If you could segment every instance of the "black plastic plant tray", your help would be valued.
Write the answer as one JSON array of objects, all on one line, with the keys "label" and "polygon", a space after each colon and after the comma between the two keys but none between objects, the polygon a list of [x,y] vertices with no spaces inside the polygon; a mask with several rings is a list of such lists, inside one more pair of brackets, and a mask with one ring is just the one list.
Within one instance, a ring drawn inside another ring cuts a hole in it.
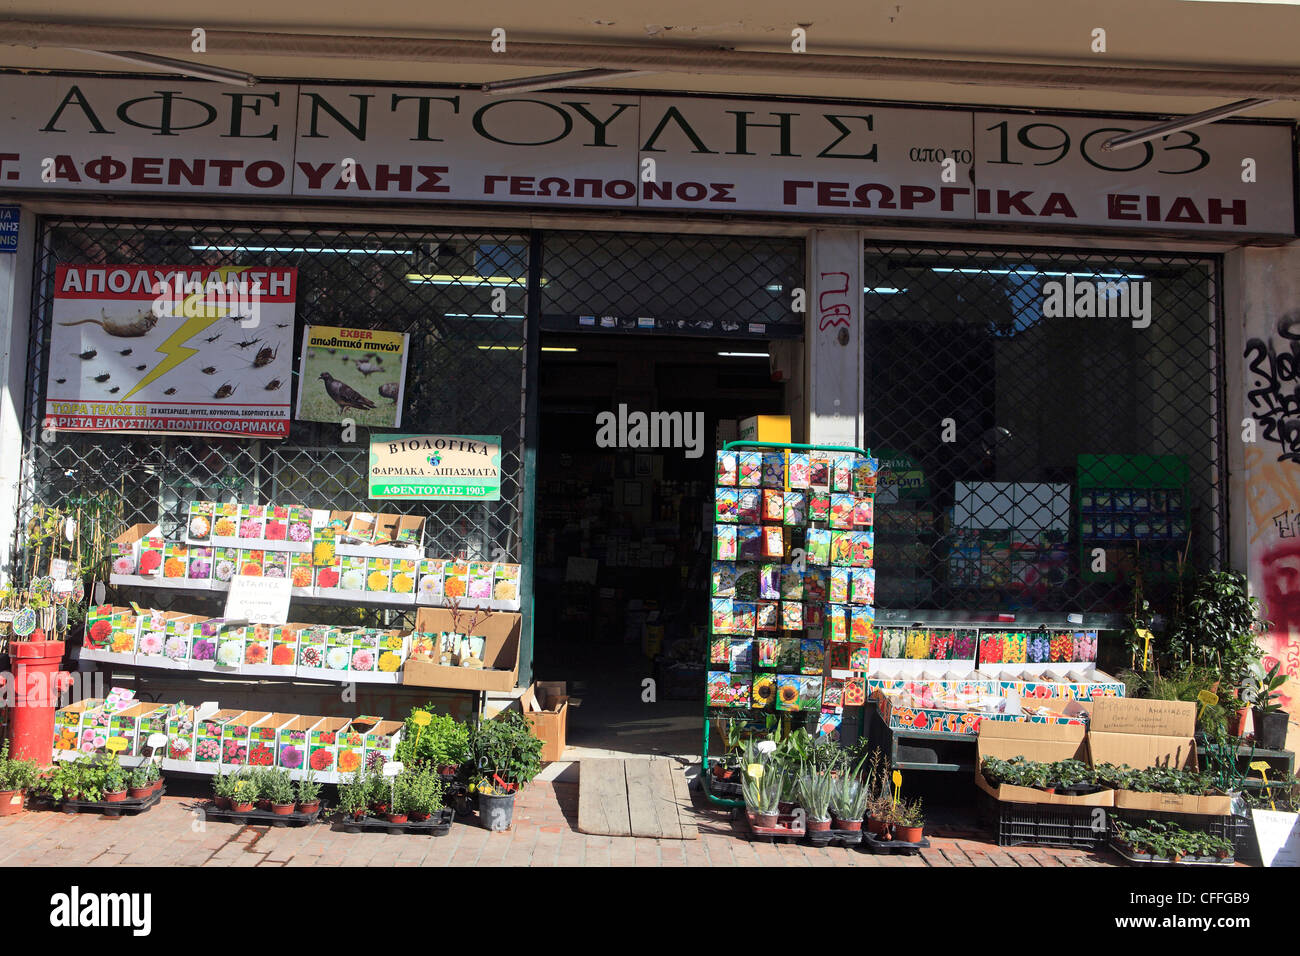
[{"label": "black plastic plant tray", "polygon": [[1177,861],[1167,857],[1155,857],[1149,854],[1143,854],[1137,853],[1130,848],[1126,850],[1116,841],[1112,840],[1111,847],[1120,857],[1135,865],[1142,866],[1233,866],[1236,858],[1231,856],[1223,859],[1215,857],[1200,857],[1186,856]]},{"label": "black plastic plant tray", "polygon": [[918,853],[923,849],[931,847],[928,838],[923,838],[918,842],[914,843],[898,840],[882,840],[869,832],[863,831],[863,839],[860,845],[873,853],[910,855]]},{"label": "black plastic plant tray", "polygon": [[245,812],[217,808],[214,802],[203,804],[202,811],[208,819],[252,825],[291,826],[303,826],[317,822],[322,812],[321,807],[311,813],[294,813],[282,815],[269,811],[256,809]]},{"label": "black plastic plant tray", "polygon": [[862,842],[864,835],[864,830],[832,830],[822,831],[810,831],[806,834],[808,843],[816,847],[823,847],[831,845],[842,846],[856,846]]},{"label": "black plastic plant tray", "polygon": [[368,816],[359,820],[352,818],[344,818],[339,821],[339,828],[346,832],[354,833],[367,832],[383,832],[391,834],[418,834],[441,837],[449,834],[454,815],[452,809],[444,808],[436,815],[423,822],[408,822],[404,824],[395,824],[384,819]]},{"label": "black plastic plant tray", "polygon": [[135,815],[146,811],[158,804],[165,793],[165,786],[148,797],[114,802],[100,801],[96,802],[64,799],[59,802],[59,809],[65,813],[98,813],[111,817],[118,817],[124,813]]}]

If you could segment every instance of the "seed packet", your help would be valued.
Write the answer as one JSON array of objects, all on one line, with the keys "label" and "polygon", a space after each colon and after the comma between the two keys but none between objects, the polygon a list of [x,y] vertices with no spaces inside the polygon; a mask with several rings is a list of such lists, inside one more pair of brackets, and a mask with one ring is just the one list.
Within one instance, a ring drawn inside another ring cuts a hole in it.
[{"label": "seed packet", "polygon": [[164,579],[177,579],[182,581],[187,579],[189,551],[188,545],[182,543],[168,542],[164,544],[162,571]]},{"label": "seed packet", "polygon": [[838,743],[840,739],[840,732],[843,720],[841,709],[837,706],[831,707],[825,703],[826,695],[824,690],[822,709],[817,718],[816,729],[816,734]]},{"label": "seed packet", "polygon": [[874,552],[874,531],[855,531],[850,533],[852,537],[852,566],[860,568],[868,568],[873,564]]},{"label": "seed packet", "polygon": [[751,636],[755,634],[756,626],[756,604],[748,602],[733,602],[734,616],[732,634]]},{"label": "seed packet", "polygon": [[781,606],[781,625],[783,631],[797,631],[803,629],[803,603],[794,601],[782,601]]},{"label": "seed packet", "polygon": [[829,569],[829,585],[827,600],[833,603],[844,604],[849,604],[850,594],[851,569],[842,567],[834,567]]},{"label": "seed packet", "polygon": [[707,679],[708,695],[709,706],[722,707],[730,706],[731,698],[731,675],[729,671],[709,671]]},{"label": "seed packet", "polygon": [[936,631],[931,633],[930,646],[930,660],[950,660],[954,640],[952,631]]},{"label": "seed packet", "polygon": [[187,539],[191,542],[205,542],[210,540],[213,520],[214,503],[209,501],[193,501],[189,503],[187,529]]},{"label": "seed packet", "polygon": [[[480,607],[492,599],[492,586],[494,578],[494,564],[490,562],[471,562],[469,566],[469,576],[467,590],[467,598],[477,602]],[[392,567],[390,563],[389,591],[391,589],[391,575]]]},{"label": "seed packet", "polygon": [[255,577],[262,577],[266,552],[262,550],[239,549],[238,574],[242,576]]},{"label": "seed packet", "polygon": [[[508,570],[520,566],[501,563],[492,566],[492,582],[491,596],[493,601],[512,601],[518,599],[518,574]],[[392,576],[390,580],[390,589],[395,595],[413,595],[416,586],[418,559],[401,559],[392,561]]]},{"label": "seed packet", "polygon": [[318,591],[332,591],[339,587],[341,579],[341,566],[340,559],[336,558],[333,564],[314,568],[314,588]]},{"label": "seed packet", "polygon": [[1017,632],[1004,634],[1002,663],[1018,663],[1022,664],[1027,662],[1027,634]]},{"label": "seed packet", "polygon": [[239,528],[238,535],[241,540],[256,540],[263,539],[266,519],[265,512],[265,506],[258,504],[246,504],[240,506]]},{"label": "seed packet", "polygon": [[752,694],[752,706],[756,708],[767,708],[772,706],[775,700],[776,692],[776,679],[775,675],[761,673],[753,675]]},{"label": "seed packet", "polygon": [[213,573],[213,548],[199,545],[189,546],[187,572],[187,579],[192,582],[207,582],[211,580]]},{"label": "seed packet", "polygon": [[751,525],[757,525],[761,523],[761,491],[757,489],[738,489],[737,494],[736,523]]},{"label": "seed packet", "polygon": [[340,556],[340,569],[339,589],[346,591],[365,591],[367,575],[366,558],[361,556]]},{"label": "seed packet", "polygon": [[853,492],[853,464],[854,460],[852,456],[839,456],[832,459],[831,474],[831,492]]},{"label": "seed packet", "polygon": [[777,642],[777,669],[783,673],[797,673],[801,666],[802,647],[800,638],[779,638]]},{"label": "seed packet", "polygon": [[288,525],[286,539],[298,546],[305,546],[310,544],[312,537],[312,527],[313,517],[311,509],[302,506],[294,505],[289,507]]},{"label": "seed packet", "polygon": [[764,538],[763,529],[757,526],[739,526],[736,530],[736,550],[735,559],[743,561],[758,561],[764,556],[763,545]]},{"label": "seed packet", "polygon": [[266,518],[263,536],[267,541],[287,541],[289,514],[289,508],[285,506],[269,505],[266,510]]},{"label": "seed packet", "polygon": [[781,599],[801,601],[804,597],[804,574],[796,565],[785,565],[780,567],[779,586]]},{"label": "seed packet", "polygon": [[850,610],[850,641],[854,643],[865,643],[871,639],[875,617],[874,607],[866,606],[852,606]]},{"label": "seed packet", "polygon": [[830,563],[831,534],[830,530],[810,528],[806,531],[805,542],[805,551],[808,564],[825,567]]},{"label": "seed packet", "polygon": [[[844,679],[830,678],[824,681],[822,697],[822,707],[827,708],[836,708],[843,705]],[[823,714],[823,718],[836,715],[829,715]]]},{"label": "seed packet", "polygon": [[733,488],[718,488],[715,494],[715,521],[725,523],[738,523],[738,492]]},{"label": "seed packet", "polygon": [[881,657],[889,659],[902,659],[904,656],[907,634],[906,628],[885,628],[882,637],[882,646]]},{"label": "seed packet", "polygon": [[810,472],[809,487],[817,491],[828,491],[830,486],[831,461],[828,457],[813,455],[810,459]]},{"label": "seed packet", "polygon": [[797,676],[778,673],[776,680],[776,709],[791,711],[799,709],[800,683]]},{"label": "seed packet", "polygon": [[780,523],[784,517],[784,509],[785,493],[779,490],[769,489],[764,489],[762,493],[762,521]]},{"label": "seed packet", "polygon": [[753,674],[749,673],[731,673],[729,683],[729,701],[728,706],[739,708],[746,708],[751,707]]},{"label": "seed packet", "polygon": [[332,526],[326,525],[313,528],[312,549],[313,565],[317,567],[329,566],[335,563],[337,538],[337,531]]},{"label": "seed packet", "polygon": [[748,638],[731,638],[729,644],[729,669],[734,672],[747,672],[753,670],[753,641]]},{"label": "seed packet", "polygon": [[855,500],[854,495],[843,493],[830,494],[830,512],[829,521],[831,529],[842,530],[850,530],[853,526],[853,512]]},{"label": "seed packet", "polygon": [[869,643],[862,647],[850,647],[849,652],[848,669],[855,671],[865,671],[869,669],[869,662],[871,658],[871,650],[873,644]]},{"label": "seed packet", "polygon": [[756,605],[756,631],[778,631],[780,627],[779,603],[775,601],[769,601],[759,600]]},{"label": "seed packet", "polygon": [[759,572],[759,590],[758,597],[762,600],[779,600],[781,596],[780,590],[781,574],[781,565],[769,563],[761,566]]},{"label": "seed packet", "polygon": [[716,474],[715,485],[723,487],[733,487],[737,484],[738,464],[736,453],[727,451],[718,451],[716,458]]},{"label": "seed packet", "polygon": [[246,636],[243,663],[250,665],[270,665],[272,645],[271,638],[271,627],[266,624],[254,624],[246,628]]},{"label": "seed packet", "polygon": [[874,510],[874,499],[870,496],[857,496],[854,501],[852,516],[852,524],[858,528],[871,528],[873,524]]},{"label": "seed packet", "polygon": [[805,636],[810,639],[816,639],[823,642],[825,638],[824,630],[826,617],[824,605],[816,604],[805,604],[803,617],[804,621]]},{"label": "seed packet", "polygon": [[854,462],[853,490],[860,495],[870,495],[876,493],[877,483],[878,459],[870,457],[858,457]]},{"label": "seed packet", "polygon": [[734,602],[727,598],[713,598],[711,602],[711,629],[714,634],[733,634],[734,622]]},{"label": "seed packet", "polygon": [[807,522],[807,507],[806,494],[801,491],[784,492],[783,524],[792,527],[803,527]]},{"label": "seed packet", "polygon": [[265,551],[263,561],[263,576],[270,578],[284,578],[289,576],[290,552]]},{"label": "seed packet", "polygon": [[774,669],[777,665],[778,641],[777,637],[759,636],[757,640],[757,668]]},{"label": "seed packet", "polygon": [[737,557],[737,528],[729,525],[717,525],[714,530],[714,557],[719,560],[734,561]]},{"label": "seed packet", "polygon": [[810,493],[808,501],[808,517],[810,522],[828,522],[830,517],[831,497],[829,493],[815,491]]},{"label": "seed packet", "polygon": [[785,490],[785,456],[780,453],[770,453],[764,452],[762,456],[762,488]]},{"label": "seed packet", "polygon": [[753,602],[758,599],[758,586],[759,570],[758,566],[749,564],[736,564],[735,592],[734,596],[736,600]]},{"label": "seed packet", "polygon": [[823,685],[823,678],[819,676],[804,676],[799,679],[799,695],[797,709],[815,711],[820,709]]},{"label": "seed packet", "polygon": [[862,605],[875,604],[875,568],[851,568],[851,600],[853,604]]},{"label": "seed packet", "polygon": [[239,538],[240,505],[236,502],[220,502],[214,503],[211,536],[215,544],[232,543]]},{"label": "seed packet", "polygon": [[777,526],[765,526],[760,529],[763,534],[763,557],[779,558],[785,557],[785,543],[784,528]]},{"label": "seed packet", "polygon": [[810,485],[810,458],[808,454],[802,453],[792,453],[789,458],[788,472],[789,488],[794,489],[808,489]]},{"label": "seed packet", "polygon": [[444,598],[445,576],[447,562],[444,560],[424,558],[419,560],[417,571],[417,602],[421,604],[441,604]]},{"label": "seed packet", "polygon": [[828,569],[816,567],[807,567],[804,572],[804,599],[809,602],[825,602],[828,597],[828,584],[829,578]]},{"label": "seed packet", "polygon": [[734,598],[738,567],[732,562],[719,562],[715,561],[712,565],[712,572],[711,595],[715,597]]},{"label": "seed packet", "polygon": [[847,642],[849,638],[849,609],[843,604],[831,604],[828,608],[827,620],[830,626],[830,641],[839,643]]},{"label": "seed packet", "polygon": [[757,488],[762,486],[762,471],[763,457],[761,452],[741,452],[737,454],[738,470],[737,483],[739,487],[750,488]]},{"label": "seed packet", "polygon": [[832,671],[842,671],[849,669],[849,662],[852,645],[844,643],[830,643],[826,645],[829,666]]},{"label": "seed packet", "polygon": [[821,675],[825,668],[825,649],[821,641],[804,639],[801,643],[801,673],[808,675]]},{"label": "seed packet", "polygon": [[710,641],[710,664],[725,667],[729,665],[730,655],[731,638],[714,636]]},{"label": "seed packet", "polygon": [[855,677],[846,679],[843,690],[843,706],[863,706],[866,701],[866,682],[864,677]]},{"label": "seed packet", "polygon": [[853,531],[833,531],[831,540],[830,565],[837,567],[850,567],[853,562]]}]

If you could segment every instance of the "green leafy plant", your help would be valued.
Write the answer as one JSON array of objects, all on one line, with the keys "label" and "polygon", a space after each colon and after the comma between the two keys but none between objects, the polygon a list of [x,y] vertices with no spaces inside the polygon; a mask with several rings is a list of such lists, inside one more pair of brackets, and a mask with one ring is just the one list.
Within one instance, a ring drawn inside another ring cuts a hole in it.
[{"label": "green leafy plant", "polygon": [[869,793],[863,781],[852,775],[844,774],[837,778],[832,789],[831,804],[835,817],[842,821],[862,821],[868,801]]},{"label": "green leafy plant", "polygon": [[406,813],[426,816],[432,816],[442,810],[445,788],[441,778],[434,769],[424,767],[405,771],[399,777],[399,786],[403,794],[403,805]]},{"label": "green leafy plant", "polygon": [[0,791],[20,791],[33,788],[38,778],[37,766],[34,761],[14,759],[9,758],[10,747],[9,742],[6,738],[0,745]]},{"label": "green leafy plant", "polygon": [[316,780],[314,771],[309,768],[301,779],[297,781],[295,791],[296,802],[301,805],[307,805],[318,802],[320,798],[321,784]]},{"label": "green leafy plant", "polygon": [[487,778],[499,777],[508,792],[518,790],[534,779],[541,770],[542,742],[533,734],[531,725],[521,711],[509,711],[495,719],[478,721],[470,735],[470,752],[478,773]]},{"label": "green leafy plant", "polygon": [[830,820],[829,811],[835,780],[828,772],[819,773],[813,772],[805,774],[798,779],[798,800],[806,815],[808,820],[820,822]]},{"label": "green leafy plant", "polygon": [[1261,660],[1255,660],[1250,663],[1250,674],[1243,692],[1243,699],[1256,709],[1263,713],[1272,713],[1281,709],[1280,699],[1280,690],[1288,680],[1287,674],[1280,673],[1281,661],[1275,661],[1272,667],[1266,671]]},{"label": "green leafy plant", "polygon": [[115,758],[102,762],[103,769],[100,787],[103,794],[115,794],[125,791],[128,786],[129,778],[126,770]]},{"label": "green leafy plant", "polygon": [[773,765],[764,765],[761,773],[757,777],[748,772],[743,775],[742,788],[746,809],[757,815],[772,815],[778,813],[785,781],[785,773]]},{"label": "green leafy plant", "polygon": [[269,799],[273,805],[285,806],[295,803],[295,787],[288,770],[280,769],[270,769],[263,775],[259,789],[261,799]]},{"label": "green leafy plant", "polygon": [[242,767],[231,776],[230,783],[231,790],[230,797],[233,803],[240,805],[254,803],[261,797],[261,782],[259,777],[252,768]]},{"label": "green leafy plant", "polygon": [[360,767],[339,785],[339,810],[347,816],[355,816],[363,814],[369,809],[370,801],[370,778],[366,769]]},{"label": "green leafy plant", "polygon": [[430,715],[429,723],[422,727],[414,720],[415,710],[406,719],[401,741],[397,748],[396,759],[408,767],[420,763],[426,763],[436,768],[445,766],[460,767],[468,760],[470,752],[470,730],[468,726],[450,716],[433,713],[434,704],[430,704],[418,709]]},{"label": "green leafy plant", "polygon": [[892,822],[895,826],[908,827],[924,827],[925,819],[921,797],[911,801],[900,800],[892,816]]},{"label": "green leafy plant", "polygon": [[1183,613],[1173,626],[1167,638],[1169,652],[1175,660],[1217,671],[1222,677],[1227,692],[1235,692],[1242,684],[1252,662],[1257,661],[1261,652],[1256,639],[1268,630],[1269,623],[1261,618],[1259,599],[1250,595],[1246,575],[1235,571],[1209,571],[1198,579]]}]

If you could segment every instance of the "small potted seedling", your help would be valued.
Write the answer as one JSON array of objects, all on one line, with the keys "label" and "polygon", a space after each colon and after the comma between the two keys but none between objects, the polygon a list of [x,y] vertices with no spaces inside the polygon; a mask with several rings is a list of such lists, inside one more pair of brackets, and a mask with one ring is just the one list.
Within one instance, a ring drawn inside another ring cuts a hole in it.
[{"label": "small potted seedling", "polygon": [[298,781],[296,787],[296,795],[298,813],[311,814],[320,809],[320,796],[321,785],[315,780],[315,772],[309,768],[304,774],[303,778]]},{"label": "small potted seedling", "polygon": [[832,789],[831,804],[832,830],[860,831],[869,795],[866,787],[861,780],[851,774],[845,773],[840,776]]},{"label": "small potted seedling", "polygon": [[9,742],[6,738],[0,745],[0,817],[22,812],[25,792],[34,787],[38,779],[37,767],[34,761],[9,759]]},{"label": "small potted seedling", "polygon": [[1256,745],[1267,750],[1281,750],[1285,747],[1288,725],[1288,714],[1280,707],[1280,688],[1287,682],[1287,675],[1280,673],[1281,661],[1275,661],[1272,667],[1265,671],[1262,662],[1256,661],[1251,664],[1251,673],[1246,690],[1246,695],[1252,705]]},{"label": "small potted seedling", "polygon": [[405,767],[398,761],[389,761],[383,765],[382,772],[383,776],[388,782],[388,808],[386,816],[390,823],[399,824],[404,824],[408,822],[408,807],[406,781],[400,778]]},{"label": "small potted seedling", "polygon": [[910,801],[901,801],[898,805],[894,815],[892,833],[894,839],[909,843],[919,843],[923,837],[924,817],[921,798]]},{"label": "small potted seedling", "polygon": [[252,811],[258,798],[259,788],[259,782],[247,768],[242,768],[231,776],[231,791],[230,798],[232,811],[239,813],[248,813]]},{"label": "small potted seedling", "polygon": [[784,783],[781,771],[769,764],[756,764],[748,767],[745,775],[742,779],[742,789],[746,807],[754,826],[762,828],[775,828],[779,823],[779,805]]},{"label": "small potted seedling", "polygon": [[835,781],[829,772],[814,772],[801,775],[798,782],[799,805],[803,808],[806,820],[806,832],[811,833],[828,831],[831,827],[830,807],[832,791]]},{"label": "small potted seedling", "polygon": [[270,770],[263,775],[262,790],[269,800],[272,812],[277,815],[289,815],[293,813],[295,808],[295,793],[292,781],[287,770]]}]

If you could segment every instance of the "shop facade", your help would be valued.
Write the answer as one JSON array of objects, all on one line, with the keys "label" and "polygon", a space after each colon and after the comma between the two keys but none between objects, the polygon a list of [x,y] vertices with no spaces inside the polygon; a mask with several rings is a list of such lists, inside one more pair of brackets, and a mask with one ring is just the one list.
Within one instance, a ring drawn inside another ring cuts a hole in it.
[{"label": "shop facade", "polygon": [[[1090,614],[1098,627],[1121,622],[1137,570],[1155,587],[1177,575],[1177,564],[1246,566],[1271,607],[1289,608],[1290,476],[1288,304],[1300,263],[1287,242],[1295,233],[1293,127],[1233,121],[1113,154],[1099,149],[1107,135],[1147,125],[1145,119],[826,103],[587,93],[494,98],[457,89],[270,84],[239,94],[188,82],[55,76],[5,78],[13,108],[0,184],[21,214],[17,252],[0,261],[11,350],[1,436],[7,472],[0,522],[12,574],[23,577],[21,526],[37,505],[77,506],[110,534],[146,521],[177,531],[192,500],[293,501],[336,510],[367,509],[368,440],[328,423],[294,419],[283,439],[71,431],[49,409],[53,331],[58,266],[250,266],[297,269],[294,363],[307,325],[408,333],[402,433],[500,436],[500,500],[401,503],[398,510],[422,515],[428,555],[522,564],[520,685],[532,679],[533,619],[540,371],[550,336],[590,336],[632,351],[648,339],[698,338],[771,354],[797,441],[870,447],[885,468],[877,503],[878,607],[899,615]],[[1296,667],[1287,609],[1269,652]],[[294,395],[309,382],[247,379],[247,388]],[[1269,173],[1255,183],[1241,179],[1243,149]]]}]

